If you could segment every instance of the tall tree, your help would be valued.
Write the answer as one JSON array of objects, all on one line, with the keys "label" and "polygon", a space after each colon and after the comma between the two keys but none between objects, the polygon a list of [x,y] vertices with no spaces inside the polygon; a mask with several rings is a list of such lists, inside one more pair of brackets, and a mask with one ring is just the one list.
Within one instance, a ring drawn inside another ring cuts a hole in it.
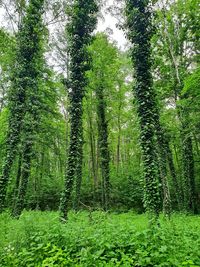
[{"label": "tall tree", "polygon": [[0,57],[0,105],[0,112],[2,111],[5,106],[6,103],[7,93],[9,85],[9,75],[10,75],[13,63],[14,56],[15,50],[15,38],[10,34],[5,31],[5,29],[1,29],[0,27],[0,52],[1,50]]},{"label": "tall tree", "polygon": [[141,145],[143,156],[145,191],[145,205],[148,212],[158,215],[160,203],[158,185],[158,171],[156,149],[156,137],[155,120],[157,109],[156,104],[155,93],[153,88],[151,70],[151,40],[153,32],[152,21],[152,13],[150,3],[150,1],[142,0],[126,0],[126,13],[128,32],[128,36],[131,42],[132,46],[131,54],[135,72],[135,78],[136,82],[135,87],[135,94],[138,104],[138,113],[140,121],[141,135]]},{"label": "tall tree", "polygon": [[20,214],[23,207],[23,200],[25,195],[28,178],[30,172],[31,156],[35,131],[37,127],[39,108],[39,86],[40,80],[43,74],[43,37],[44,35],[42,21],[42,14],[43,0],[32,0],[30,2],[17,35],[17,49],[15,61],[15,67],[12,76],[12,85],[9,94],[8,106],[9,110],[9,125],[6,143],[7,147],[6,156],[0,181],[1,209],[3,208],[5,199],[6,191],[12,165],[18,152],[18,146],[21,140],[22,142],[20,147],[22,150],[21,179],[20,188],[15,213],[16,215]]},{"label": "tall tree", "polygon": [[90,47],[90,51],[92,59],[92,68],[88,75],[89,77],[89,85],[95,93],[96,97],[98,129],[98,133],[99,157],[101,171],[102,181],[102,201],[103,207],[106,211],[109,207],[110,197],[110,154],[108,141],[109,131],[108,126],[107,105],[109,94],[114,88],[116,84],[117,75],[119,71],[118,57],[116,48],[108,42],[106,35],[97,35],[95,40]]},{"label": "tall tree", "polygon": [[83,153],[82,149],[83,143],[83,137],[82,114],[83,113],[82,102],[87,81],[85,73],[89,68],[89,60],[87,47],[91,40],[91,34],[95,28],[97,19],[96,18],[96,14],[98,10],[97,5],[95,0],[84,1],[82,0],[75,0],[73,4],[69,19],[70,21],[67,27],[69,46],[70,63],[69,70],[70,79],[69,77],[70,97],[70,113],[71,125],[70,140],[68,156],[67,170],[65,180],[65,188],[63,196],[61,200],[61,216],[63,220],[67,219],[67,215],[69,208],[69,202],[74,182],[76,181],[76,193],[75,206],[78,207],[79,203],[80,191],[82,175],[82,161]]},{"label": "tall tree", "polygon": [[26,89],[25,106],[25,112],[23,120],[21,139],[21,151],[22,155],[21,166],[21,180],[14,212],[12,213],[16,216],[19,216],[24,207],[24,201],[27,189],[28,181],[30,175],[31,167],[31,162],[33,158],[34,149],[34,145],[36,141],[38,127],[40,119],[40,111],[41,107],[40,94],[40,88],[42,81],[44,69],[44,28],[42,16],[43,12],[43,6],[44,0],[32,0],[29,4],[26,16],[22,24],[22,32],[26,36],[24,36],[27,46],[26,54],[29,54],[29,62],[26,62],[26,67],[28,67],[28,71],[26,74],[29,83]]},{"label": "tall tree", "polygon": [[[156,37],[156,44],[154,41],[155,51],[156,51],[155,55],[158,65],[156,66],[158,75],[157,76],[157,80],[162,81],[161,84],[165,101],[172,102],[172,97],[175,104],[175,109],[180,127],[179,128],[179,137],[181,141],[182,166],[180,183],[181,187],[178,191],[180,192],[179,201],[183,200],[182,209],[189,211],[196,211],[195,194],[195,178],[193,138],[190,126],[190,113],[188,108],[181,103],[187,102],[187,95],[182,93],[184,85],[184,80],[189,73],[193,71],[197,63],[199,47],[197,40],[199,35],[198,19],[194,21],[196,10],[198,10],[198,1],[188,0],[190,1],[173,1],[168,3],[167,6],[163,4],[156,14],[158,14],[156,23],[159,25]],[[181,190],[183,193],[181,196]]]}]

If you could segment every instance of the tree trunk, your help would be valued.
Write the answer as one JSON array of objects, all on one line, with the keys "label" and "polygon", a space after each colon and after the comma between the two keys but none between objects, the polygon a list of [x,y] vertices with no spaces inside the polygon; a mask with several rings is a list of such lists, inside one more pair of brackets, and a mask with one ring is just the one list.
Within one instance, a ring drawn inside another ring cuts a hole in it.
[{"label": "tree trunk", "polygon": [[166,138],[166,146],[167,158],[170,172],[172,179],[173,187],[175,190],[175,194],[176,202],[178,206],[179,211],[181,210],[182,202],[183,204],[182,194],[179,183],[178,182],[177,176],[173,160],[173,157],[172,152],[170,148],[169,142]]},{"label": "tree trunk", "polygon": [[168,216],[170,216],[171,212],[171,199],[170,195],[169,188],[167,173],[167,159],[166,142],[166,138],[163,131],[162,126],[161,127],[159,120],[159,116],[156,121],[156,127],[158,146],[158,156],[160,168],[160,173],[162,184],[162,191],[163,197],[162,195],[163,203],[163,212]]},{"label": "tree trunk", "polygon": [[80,202],[81,187],[82,181],[82,173],[83,155],[83,126],[81,126],[79,130],[78,141],[77,154],[77,158],[76,175],[75,193],[74,208],[76,211],[79,210]]},{"label": "tree trunk", "polygon": [[[69,153],[67,165],[67,168],[65,180],[65,190],[63,196],[61,200],[61,220],[63,221],[67,220],[67,216],[69,209],[69,203],[73,187],[74,182],[76,178],[78,168],[77,167],[77,161],[79,161],[78,165],[81,166],[82,162],[82,157],[80,160],[79,156],[81,156],[80,151],[80,142],[78,139],[81,135],[79,132],[82,127],[82,102],[76,103],[76,106],[74,102],[71,107],[71,129],[70,136]],[[76,180],[76,183],[79,183],[78,187],[80,184],[80,181]],[[80,190],[77,188],[76,186],[76,190]]]},{"label": "tree trunk", "polygon": [[152,26],[152,13],[149,6],[149,1],[142,0],[138,1],[126,0],[126,8],[127,24],[129,31],[128,36],[132,44],[132,60],[134,67],[136,83],[134,87],[135,94],[138,105],[138,109],[137,110],[140,121],[141,137],[140,136],[143,159],[144,176],[145,186],[145,194],[144,198],[147,211],[151,214],[153,218],[157,218],[160,208],[160,203],[158,183],[158,173],[157,160],[156,143],[155,139],[156,135],[155,116],[157,111],[155,95],[153,87],[153,82],[151,72],[151,38],[153,33]]},{"label": "tree trunk", "polygon": [[108,143],[108,124],[106,118],[106,103],[104,97],[103,88],[99,87],[100,88],[96,88],[97,100],[97,105],[98,125],[98,133],[100,160],[101,171],[102,177],[102,202],[104,210],[108,210],[109,209],[110,199],[110,167],[109,169],[110,159]]}]

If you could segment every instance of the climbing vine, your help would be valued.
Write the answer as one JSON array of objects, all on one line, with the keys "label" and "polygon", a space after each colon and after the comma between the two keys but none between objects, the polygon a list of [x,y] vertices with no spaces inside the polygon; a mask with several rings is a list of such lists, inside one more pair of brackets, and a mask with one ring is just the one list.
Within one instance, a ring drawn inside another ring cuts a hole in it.
[{"label": "climbing vine", "polygon": [[30,172],[32,155],[35,136],[39,119],[40,101],[39,92],[39,88],[43,74],[44,68],[43,70],[44,60],[43,56],[44,50],[44,27],[42,22],[43,4],[44,0],[31,0],[26,10],[26,14],[23,18],[17,37],[17,48],[15,60],[15,64],[12,75],[12,83],[8,99],[9,119],[9,123],[6,144],[7,149],[1,178],[0,179],[0,196],[1,210],[3,209],[5,201],[7,187],[12,166],[15,159],[19,151],[19,143],[22,156],[20,186],[14,213],[15,215],[19,215],[23,208],[23,204]]},{"label": "climbing vine", "polygon": [[77,208],[79,204],[80,191],[82,175],[82,156],[83,136],[82,115],[83,113],[82,102],[84,95],[84,90],[87,84],[86,71],[89,70],[89,55],[87,49],[87,47],[91,40],[91,34],[95,28],[97,19],[96,20],[96,15],[98,8],[95,0],[90,0],[86,1],[82,0],[75,0],[69,15],[69,22],[67,26],[68,41],[70,61],[69,72],[70,75],[69,80],[70,102],[70,115],[71,125],[70,142],[69,146],[67,168],[65,180],[65,189],[61,201],[61,207],[60,205],[62,219],[66,219],[67,216],[69,201],[74,183],[76,179],[76,192],[75,207]]},{"label": "climbing vine", "polygon": [[132,44],[131,55],[135,73],[135,83],[134,90],[136,99],[138,103],[138,113],[140,121],[141,135],[141,145],[143,156],[144,177],[145,185],[145,194],[144,201],[147,211],[154,214],[158,214],[159,210],[160,202],[158,184],[158,170],[156,150],[156,131],[155,122],[156,108],[155,93],[153,88],[151,70],[152,61],[151,58],[151,39],[153,34],[152,19],[152,13],[150,5],[150,1],[142,0],[126,0],[126,13],[128,33],[128,37]]},{"label": "climbing vine", "polygon": [[43,21],[42,17],[43,11],[43,6],[44,0],[32,0],[29,5],[23,27],[25,32],[24,32],[27,43],[27,53],[29,53],[29,60],[27,63],[29,67],[26,76],[29,81],[29,83],[26,89],[25,108],[25,112],[23,120],[22,132],[21,137],[21,150],[22,155],[21,170],[21,181],[18,192],[18,197],[16,203],[15,209],[12,213],[16,216],[19,216],[21,212],[24,207],[24,201],[31,169],[31,162],[33,158],[34,154],[34,149],[33,149],[37,134],[40,118],[41,103],[40,94],[40,87],[42,83],[43,74],[44,70],[44,43],[45,29],[43,25]]}]

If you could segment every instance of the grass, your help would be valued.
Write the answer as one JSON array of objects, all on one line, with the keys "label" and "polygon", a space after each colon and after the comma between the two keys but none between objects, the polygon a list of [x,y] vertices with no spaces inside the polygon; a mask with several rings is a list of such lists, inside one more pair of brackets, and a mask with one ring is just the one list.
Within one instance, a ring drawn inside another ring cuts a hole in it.
[{"label": "grass", "polygon": [[0,215],[0,266],[5,267],[33,267],[74,266],[80,267],[123,266],[127,267],[132,266],[148,267],[165,266],[200,266],[200,217],[196,216],[189,216],[174,214],[170,221],[163,218],[160,219],[160,226],[148,228],[148,220],[146,215],[138,215],[131,212],[121,214],[97,212],[90,214],[86,212],[80,212],[76,214],[72,212],[69,215],[69,220],[67,224],[60,224],[58,213],[54,212],[24,212],[19,220],[14,220],[6,213]]}]

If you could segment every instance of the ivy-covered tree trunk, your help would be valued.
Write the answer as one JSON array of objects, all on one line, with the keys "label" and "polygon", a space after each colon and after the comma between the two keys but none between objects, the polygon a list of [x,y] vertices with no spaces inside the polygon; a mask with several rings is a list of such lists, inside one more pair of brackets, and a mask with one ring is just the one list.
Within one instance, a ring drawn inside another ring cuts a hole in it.
[{"label": "ivy-covered tree trunk", "polygon": [[120,100],[120,103],[118,107],[118,113],[117,122],[118,130],[117,145],[116,161],[116,164],[117,174],[119,173],[120,161],[120,154],[121,150],[120,152],[121,146],[121,108],[122,104]]},{"label": "ivy-covered tree trunk", "polygon": [[193,147],[192,136],[190,132],[189,111],[185,107],[178,103],[178,99],[186,100],[185,96],[181,94],[183,87],[183,83],[181,79],[180,71],[175,62],[173,53],[170,49],[170,53],[172,60],[172,65],[174,69],[174,92],[176,105],[177,113],[180,123],[180,136],[182,148],[182,153],[181,157],[182,161],[182,175],[180,192],[182,192],[180,199],[182,202],[181,209],[188,212],[196,213],[197,209],[196,204],[196,193],[194,165]]},{"label": "ivy-covered tree trunk", "polygon": [[[96,21],[97,5],[95,0],[90,0],[86,1],[82,0],[75,0],[69,18],[69,23],[67,27],[69,46],[70,66],[69,66],[70,112],[71,129],[68,159],[65,181],[65,189],[62,197],[60,206],[61,214],[61,219],[65,221],[67,219],[67,215],[69,208],[69,202],[73,186],[76,178],[76,184],[77,188],[76,191],[78,198],[79,198],[82,174],[82,150],[83,138],[82,134],[83,130],[82,119],[82,102],[84,95],[84,90],[87,83],[86,76],[85,77],[86,72],[89,68],[89,61],[87,47],[91,40],[91,35],[96,25]],[[78,203],[79,199],[75,201]]]},{"label": "ivy-covered tree trunk", "polygon": [[[82,149],[82,147],[80,147],[80,141],[83,141],[77,139],[80,138],[80,133],[82,130],[82,100],[77,103],[72,99],[71,101],[70,114],[71,124],[70,141],[68,154],[68,158],[66,174],[65,181],[65,190],[63,196],[61,200],[61,218],[62,220],[66,220],[69,207],[69,202],[73,187],[75,180],[77,184],[77,166],[79,165],[80,168],[82,168],[82,158],[79,158],[80,154],[79,154]],[[79,160],[79,164],[77,164],[78,159]],[[82,169],[81,172],[82,174]],[[79,204],[74,204],[77,205]]]},{"label": "ivy-covered tree trunk", "polygon": [[140,120],[141,134],[141,145],[143,157],[144,178],[145,184],[145,196],[144,198],[146,209],[150,214],[157,215],[160,208],[160,202],[158,184],[158,171],[156,147],[156,132],[154,119],[157,111],[154,91],[152,83],[151,66],[151,39],[153,32],[151,19],[152,15],[150,5],[150,1],[142,0],[126,0],[126,11],[128,34],[129,39],[132,45],[132,60],[134,65],[136,85],[135,86],[135,94],[138,105],[138,115]]},{"label": "ivy-covered tree trunk", "polygon": [[[23,18],[17,37],[17,48],[15,62],[15,67],[12,74],[12,83],[8,101],[9,115],[9,124],[6,145],[7,147],[6,156],[3,167],[2,175],[0,178],[0,210],[2,210],[4,205],[7,187],[11,169],[15,158],[18,152],[18,145],[21,139],[21,135],[26,135],[26,133],[22,133],[25,115],[26,112],[35,112],[38,102],[36,89],[38,85],[34,86],[37,82],[43,71],[40,67],[43,62],[41,58],[43,53],[42,44],[43,34],[42,27],[42,10],[43,0],[31,0],[26,14]],[[29,99],[31,96],[35,100],[31,103]]]},{"label": "ivy-covered tree trunk", "polygon": [[[11,170],[14,161],[16,157],[18,151],[18,147],[20,139],[20,135],[22,123],[23,118],[25,109],[25,92],[24,87],[21,86],[22,84],[26,85],[28,81],[23,80],[26,69],[25,65],[22,62],[26,60],[21,57],[21,50],[19,46],[17,49],[15,59],[15,67],[13,70],[11,80],[12,78],[12,84],[10,90],[8,94],[8,108],[9,112],[8,119],[8,127],[6,139],[6,153],[4,161],[2,168],[2,173],[0,177],[0,213],[4,209],[6,194],[8,184]],[[22,39],[23,43],[23,37],[20,30],[18,35],[18,39]],[[20,43],[18,40],[18,45]]]},{"label": "ivy-covered tree trunk", "polygon": [[185,96],[181,94],[183,87],[183,83],[179,68],[178,68],[176,63],[174,59],[176,55],[173,55],[173,51],[170,50],[171,59],[172,61],[172,65],[174,69],[174,92],[176,105],[177,113],[180,123],[180,134],[182,149],[182,180],[180,192],[181,190],[182,192],[181,198],[182,202],[182,209],[187,212],[196,213],[197,208],[196,205],[196,197],[194,163],[193,148],[192,135],[190,132],[189,111],[185,107],[178,103],[177,105],[178,99],[187,100]]},{"label": "ivy-covered tree trunk", "polygon": [[102,178],[102,199],[103,209],[108,211],[110,199],[110,170],[109,168],[110,160],[108,142],[108,125],[106,117],[106,103],[104,97],[104,92],[103,88],[100,86],[96,89],[97,101],[97,105],[98,125],[98,139],[100,158],[100,163]]},{"label": "ivy-covered tree trunk", "polygon": [[189,119],[183,111],[182,126],[181,134],[182,138],[182,150],[183,170],[183,190],[184,206],[184,210],[188,212],[196,213],[197,211],[196,200],[196,196],[195,175],[194,171],[195,165],[194,167],[193,147],[191,134],[189,131],[189,125],[188,121]]},{"label": "ivy-covered tree trunk", "polygon": [[171,199],[170,195],[168,179],[167,166],[167,159],[168,161],[167,154],[166,141],[166,137],[163,130],[162,126],[160,125],[159,118],[158,113],[159,115],[159,111],[157,111],[156,128],[157,137],[158,149],[158,160],[160,171],[160,175],[162,187],[161,194],[163,195],[161,196],[163,205],[163,210],[164,214],[170,216],[171,212]]},{"label": "ivy-covered tree trunk", "polygon": [[[108,210],[110,203],[110,148],[108,144],[108,139],[109,131],[108,127],[107,110],[107,105],[109,102],[108,96],[108,92],[113,91],[113,85],[116,86],[115,82],[117,78],[117,67],[118,61],[116,60],[117,56],[117,52],[115,47],[110,44],[107,38],[104,34],[97,34],[95,39],[93,43],[90,47],[92,66],[91,70],[88,74],[89,80],[89,87],[95,92],[96,100],[97,119],[98,137],[98,157],[101,175],[102,181],[101,186],[102,184],[102,205],[104,210]],[[113,157],[113,163],[115,160],[115,153],[112,153]]]},{"label": "ivy-covered tree trunk", "polygon": [[16,203],[19,190],[21,175],[21,170],[22,156],[20,152],[18,160],[18,167],[16,179],[15,186],[13,193],[13,211],[15,208]]},{"label": "ivy-covered tree trunk", "polygon": [[[184,56],[186,55],[185,46],[186,39],[190,30],[190,24],[184,23],[182,21],[183,16],[178,15],[180,11],[178,7],[181,2],[177,3],[176,10],[177,14],[171,14],[165,9],[163,9],[162,19],[163,21],[164,29],[163,33],[164,41],[167,45],[168,57],[170,58],[171,64],[173,81],[174,101],[175,99],[177,113],[180,123],[180,136],[182,148],[182,181],[180,191],[184,192],[183,193],[183,198],[181,195],[181,200],[183,200],[182,207],[185,211],[190,212],[195,212],[196,208],[195,207],[195,179],[194,166],[193,149],[193,145],[190,132],[190,127],[189,116],[187,115],[191,112],[184,107],[184,103],[178,103],[181,101],[185,101],[188,99],[182,93],[184,85],[184,79],[189,72],[188,65],[189,67],[192,61],[191,61],[189,65],[187,60],[192,60]],[[192,43],[196,46],[194,39],[191,39]],[[182,3],[181,5],[181,14],[182,12]],[[190,31],[193,32],[195,27]],[[184,21],[190,21],[189,19]],[[193,35],[190,33],[192,38]],[[174,4],[176,5],[176,1]]]},{"label": "ivy-covered tree trunk", "polygon": [[179,182],[177,178],[176,170],[174,164],[172,152],[170,148],[170,146],[168,138],[166,136],[166,147],[167,159],[170,173],[172,180],[173,187],[175,191],[175,201],[178,207],[179,212],[181,210],[182,200],[182,194]]},{"label": "ivy-covered tree trunk", "polygon": [[33,156],[33,147],[35,139],[36,122],[36,118],[32,118],[30,114],[26,113],[24,120],[24,122],[22,134],[23,134],[22,139],[22,153],[21,170],[21,174],[20,185],[18,190],[18,194],[14,210],[13,211],[13,216],[18,218],[24,208],[24,204],[27,188],[29,178],[31,169],[31,163]]},{"label": "ivy-covered tree trunk", "polygon": [[91,115],[92,114],[90,110],[89,109],[89,104],[87,104],[87,116],[89,132],[89,136],[90,150],[91,157],[92,169],[93,182],[94,196],[94,200],[96,200],[97,196],[96,197],[96,192],[98,185],[98,178],[97,157],[97,153],[96,144],[95,135],[92,123],[93,123],[93,119]]},{"label": "ivy-covered tree trunk", "polygon": [[[74,209],[77,210],[79,209],[80,201],[81,188],[82,180],[82,171],[83,153],[83,125],[80,125],[80,127],[78,133],[78,139],[77,154],[77,158],[76,175],[76,183],[75,187],[76,191],[75,192]],[[82,119],[82,116],[81,117]]]},{"label": "ivy-covered tree trunk", "polygon": [[7,188],[9,180],[9,178],[11,170],[18,148],[19,138],[19,134],[21,126],[22,113],[21,115],[18,109],[18,111],[19,117],[15,116],[11,119],[10,117],[9,124],[10,129],[8,131],[6,145],[6,156],[4,162],[1,178],[0,176],[0,212],[2,212],[5,206],[5,201]]},{"label": "ivy-covered tree trunk", "polygon": [[27,188],[29,176],[30,176],[31,162],[32,154],[31,156],[32,148],[32,144],[26,143],[25,145],[24,143],[24,148],[22,160],[21,173],[21,179],[16,202],[14,209],[12,214],[13,214],[14,217],[18,217],[21,213],[24,207],[24,202]]},{"label": "ivy-covered tree trunk", "polygon": [[25,43],[21,44],[23,51],[21,51],[21,56],[23,56],[23,52],[27,56],[26,66],[27,68],[24,79],[28,81],[27,85],[25,88],[25,113],[23,119],[23,123],[21,129],[21,150],[22,155],[21,170],[21,178],[19,190],[17,199],[13,215],[17,217],[21,214],[21,212],[24,207],[24,200],[26,193],[28,181],[30,175],[31,167],[31,161],[33,157],[33,146],[36,140],[36,134],[38,129],[38,125],[40,118],[39,114],[41,105],[40,100],[40,93],[41,79],[43,75],[44,65],[44,60],[43,56],[44,50],[43,46],[44,32],[44,27],[42,22],[43,4],[44,0],[31,0],[27,9],[27,13],[22,22],[22,33]]}]

